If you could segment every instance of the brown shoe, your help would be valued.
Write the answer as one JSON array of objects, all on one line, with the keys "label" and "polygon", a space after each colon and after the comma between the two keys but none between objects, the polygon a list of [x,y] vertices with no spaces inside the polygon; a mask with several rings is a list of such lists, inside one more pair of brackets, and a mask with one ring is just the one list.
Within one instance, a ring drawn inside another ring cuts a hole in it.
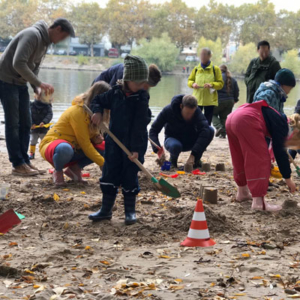
[{"label": "brown shoe", "polygon": [[46,174],[46,171],[44,170],[40,170],[32,164],[30,163],[26,165],[30,166],[29,167],[29,168],[39,172],[40,175],[45,174]]},{"label": "brown shoe", "polygon": [[30,168],[27,164],[22,164],[22,165],[15,167],[12,171],[12,175],[25,177],[39,175],[39,172]]}]

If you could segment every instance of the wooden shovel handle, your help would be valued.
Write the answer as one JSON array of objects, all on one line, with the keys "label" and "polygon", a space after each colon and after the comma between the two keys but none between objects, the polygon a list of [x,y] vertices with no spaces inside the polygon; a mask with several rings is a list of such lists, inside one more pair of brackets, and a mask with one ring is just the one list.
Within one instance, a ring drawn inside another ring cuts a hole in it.
[{"label": "wooden shovel handle", "polygon": [[148,137],[148,139],[152,145],[153,145],[158,149],[160,150],[162,148],[156,144],[153,140]]},{"label": "wooden shovel handle", "polygon": [[[125,146],[109,129],[103,122],[100,126],[114,141],[128,156],[132,156],[132,154]],[[148,178],[152,180],[153,176],[140,162],[138,159],[134,159],[133,162],[146,174]],[[93,112],[85,105],[83,105],[83,107],[87,112],[91,117],[93,114]]]}]

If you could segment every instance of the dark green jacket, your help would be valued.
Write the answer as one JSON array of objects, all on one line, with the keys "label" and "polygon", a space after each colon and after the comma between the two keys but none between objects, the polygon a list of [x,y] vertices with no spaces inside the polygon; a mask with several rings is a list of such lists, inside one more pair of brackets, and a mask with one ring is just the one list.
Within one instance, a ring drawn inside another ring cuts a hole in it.
[{"label": "dark green jacket", "polygon": [[259,87],[261,83],[266,82],[264,81],[274,80],[276,74],[281,68],[279,63],[274,56],[270,56],[263,61],[261,61],[259,57],[252,60],[249,65],[246,72],[245,77],[245,81],[247,88],[247,102],[252,104],[254,95],[256,91]]}]

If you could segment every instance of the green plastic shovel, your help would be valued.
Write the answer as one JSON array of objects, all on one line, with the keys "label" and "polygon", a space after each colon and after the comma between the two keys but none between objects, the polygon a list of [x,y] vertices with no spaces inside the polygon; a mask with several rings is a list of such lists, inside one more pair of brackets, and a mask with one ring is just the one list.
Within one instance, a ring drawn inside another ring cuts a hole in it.
[{"label": "green plastic shovel", "polygon": [[[175,198],[179,198],[181,195],[177,189],[162,178],[158,180],[143,166],[137,158],[133,162],[139,167],[152,182],[157,189],[158,189],[164,194],[170,197]],[[101,129],[107,133],[114,141],[128,156],[132,156],[132,154],[120,141],[107,127],[104,123],[101,123]],[[85,105],[83,105],[83,107],[87,112],[91,117],[93,114],[91,110]]]}]

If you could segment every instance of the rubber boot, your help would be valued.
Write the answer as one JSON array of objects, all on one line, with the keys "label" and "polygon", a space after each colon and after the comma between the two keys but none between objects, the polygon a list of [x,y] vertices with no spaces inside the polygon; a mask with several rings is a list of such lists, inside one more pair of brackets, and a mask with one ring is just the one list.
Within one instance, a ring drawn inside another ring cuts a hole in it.
[{"label": "rubber boot", "polygon": [[102,202],[102,206],[100,210],[95,213],[89,215],[89,219],[95,222],[98,222],[104,220],[111,220],[112,218],[112,210],[115,202],[116,196],[117,195],[113,195],[103,194]]},{"label": "rubber boot", "polygon": [[31,160],[35,159],[35,155],[36,147],[35,145],[30,145],[30,150],[29,159]]},{"label": "rubber boot", "polygon": [[252,200],[252,196],[247,185],[245,186],[238,186],[238,189],[236,199],[237,202],[240,202],[248,200]]},{"label": "rubber boot", "polygon": [[254,197],[253,200],[252,205],[252,209],[255,210],[275,211],[278,211],[282,209],[282,206],[280,205],[274,205],[270,204],[264,200],[264,197]]},{"label": "rubber boot", "polygon": [[173,168],[177,169],[178,167],[177,163],[178,159],[179,158],[175,158],[171,156],[170,159],[171,164],[171,168]]},{"label": "rubber boot", "polygon": [[136,202],[136,196],[134,195],[124,195],[125,216],[125,225],[131,225],[136,223],[137,221],[135,208]]}]

